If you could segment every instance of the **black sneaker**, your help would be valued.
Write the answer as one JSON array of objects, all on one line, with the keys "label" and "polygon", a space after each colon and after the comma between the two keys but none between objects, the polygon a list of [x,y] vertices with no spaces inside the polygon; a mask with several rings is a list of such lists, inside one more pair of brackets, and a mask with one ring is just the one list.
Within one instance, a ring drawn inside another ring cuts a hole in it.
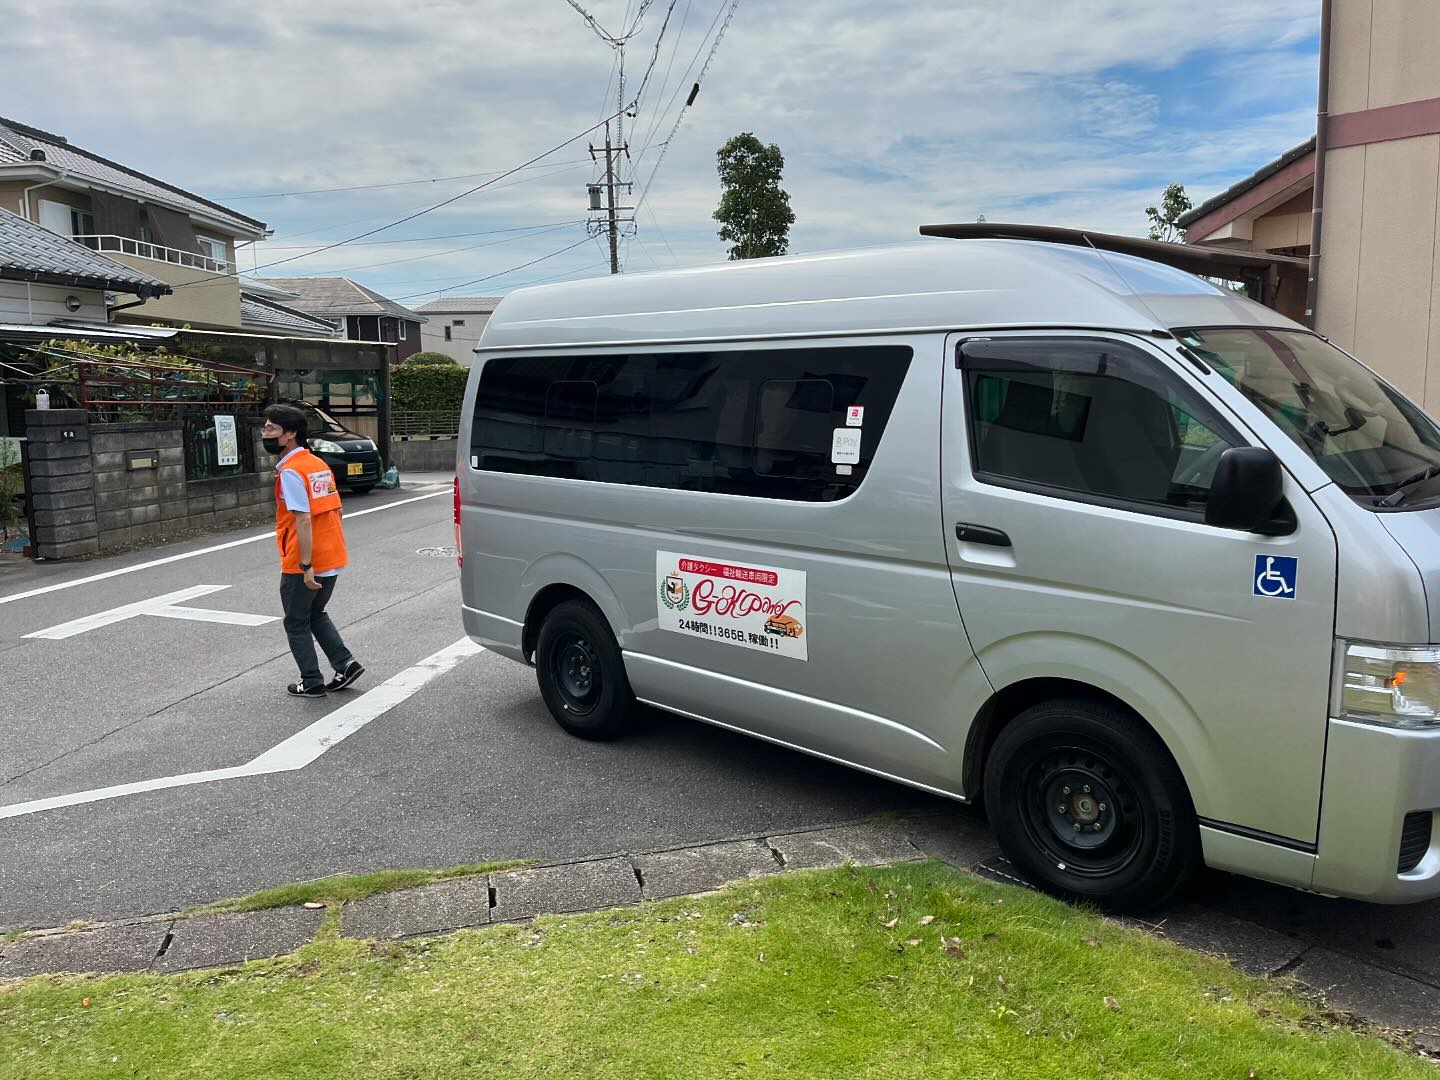
[{"label": "black sneaker", "polygon": [[351,685],[364,673],[365,669],[358,661],[352,660],[343,671],[337,672],[334,678],[323,687],[325,691],[338,691]]},{"label": "black sneaker", "polygon": [[327,688],[323,685],[307,688],[301,683],[296,683],[288,684],[286,688],[290,695],[300,697],[325,697]]}]

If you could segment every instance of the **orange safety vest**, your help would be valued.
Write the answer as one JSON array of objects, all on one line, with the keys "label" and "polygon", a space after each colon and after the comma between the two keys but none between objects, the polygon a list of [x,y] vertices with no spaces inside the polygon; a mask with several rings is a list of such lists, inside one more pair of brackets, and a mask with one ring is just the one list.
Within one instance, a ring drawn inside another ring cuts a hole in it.
[{"label": "orange safety vest", "polygon": [[300,552],[294,512],[287,507],[283,498],[280,474],[283,469],[299,473],[305,482],[309,498],[312,529],[312,569],[316,574],[341,569],[346,565],[347,555],[341,523],[340,501],[333,473],[326,463],[307,449],[303,448],[277,468],[275,474],[276,536],[282,564],[282,574],[300,574]]}]

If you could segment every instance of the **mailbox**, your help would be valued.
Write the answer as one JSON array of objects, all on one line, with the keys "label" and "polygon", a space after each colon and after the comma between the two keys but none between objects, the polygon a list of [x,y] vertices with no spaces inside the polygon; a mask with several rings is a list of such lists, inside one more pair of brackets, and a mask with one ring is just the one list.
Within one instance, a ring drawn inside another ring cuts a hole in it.
[{"label": "mailbox", "polygon": [[132,471],[158,468],[159,463],[159,455],[158,450],[139,450],[127,452],[127,469]]}]

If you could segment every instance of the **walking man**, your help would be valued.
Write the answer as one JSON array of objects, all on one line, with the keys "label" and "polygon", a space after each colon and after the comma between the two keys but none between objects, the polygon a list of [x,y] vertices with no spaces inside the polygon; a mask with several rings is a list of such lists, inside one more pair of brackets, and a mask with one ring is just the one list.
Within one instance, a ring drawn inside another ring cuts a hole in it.
[{"label": "walking man", "polygon": [[[293,696],[317,697],[352,685],[365,671],[348,650],[325,609],[347,560],[341,520],[341,505],[333,473],[327,464],[305,446],[306,418],[302,410],[286,405],[272,405],[265,410],[262,437],[265,451],[280,458],[276,465],[276,533],[282,568],[281,598],[289,646],[300,671],[300,680],[286,687]],[[319,668],[314,643],[318,641],[336,673],[327,684]]]}]

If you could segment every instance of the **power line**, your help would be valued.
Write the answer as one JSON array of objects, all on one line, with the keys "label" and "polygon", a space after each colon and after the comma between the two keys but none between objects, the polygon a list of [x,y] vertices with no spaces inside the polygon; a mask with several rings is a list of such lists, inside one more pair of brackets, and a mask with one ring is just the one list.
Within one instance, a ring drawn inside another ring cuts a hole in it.
[{"label": "power line", "polygon": [[389,298],[398,301],[465,288],[527,268],[574,249],[588,242],[591,238],[587,236],[576,242],[545,255],[500,272],[487,275],[454,285],[449,287]]},{"label": "power line", "polygon": [[522,240],[526,240],[570,227],[575,223],[563,223],[558,225],[549,226],[520,235],[512,235],[500,240],[495,240],[475,245],[469,245],[440,252],[335,269],[313,276],[331,276],[387,266],[406,264],[484,248]]},{"label": "power line", "polygon": [[[686,4],[670,55],[665,73],[656,96],[663,99],[672,72],[675,59],[678,54],[684,31],[688,21],[688,17],[693,7],[693,0],[686,0]],[[662,113],[658,110],[646,133],[646,146],[652,140],[655,131],[659,125]],[[640,107],[640,102],[637,97],[637,113]]]},{"label": "power line", "polygon": [[[458,201],[528,167],[586,136],[595,130],[596,125],[592,125],[521,164],[479,185],[394,221],[349,238],[326,245],[309,253],[274,261],[252,269],[256,271],[291,262],[330,250],[376,234],[417,218]],[[227,274],[214,274],[187,284],[177,285],[177,289],[231,276]]]},{"label": "power line", "polygon": [[[267,241],[267,245],[273,245],[274,240],[292,240],[354,225],[381,220],[388,216],[387,214],[371,214],[363,217],[330,224],[302,232],[292,233]],[[583,162],[567,164],[555,171],[542,175],[535,172],[506,184],[497,184],[491,190],[498,191],[554,178],[566,171],[573,171],[583,167],[587,163]],[[299,246],[279,247],[270,246],[268,250],[298,250]],[[541,168],[549,168],[549,166],[538,166],[537,170]]]},{"label": "power line", "polygon": [[[369,184],[254,194],[237,194],[216,196],[218,200],[232,201],[300,196],[324,193],[336,193],[448,182],[471,179],[498,174],[504,170],[488,170],[464,174]],[[589,164],[581,158],[574,161],[551,163],[544,168],[575,164]]]},{"label": "power line", "polygon": [[739,5],[740,0],[732,0],[727,13],[699,75],[696,80],[690,97],[677,115],[674,125],[661,147],[660,154],[636,202],[636,210],[643,206],[668,149],[676,134],[712,62]]},{"label": "power line", "polygon": [[[354,248],[425,242],[436,240],[464,238],[522,232],[537,229],[544,229],[554,226],[584,224],[586,219],[574,219],[568,221],[486,230],[447,234],[440,234],[422,237],[381,240],[349,245]],[[267,243],[267,250],[272,251],[306,249],[305,245],[285,246],[277,246]]]}]

